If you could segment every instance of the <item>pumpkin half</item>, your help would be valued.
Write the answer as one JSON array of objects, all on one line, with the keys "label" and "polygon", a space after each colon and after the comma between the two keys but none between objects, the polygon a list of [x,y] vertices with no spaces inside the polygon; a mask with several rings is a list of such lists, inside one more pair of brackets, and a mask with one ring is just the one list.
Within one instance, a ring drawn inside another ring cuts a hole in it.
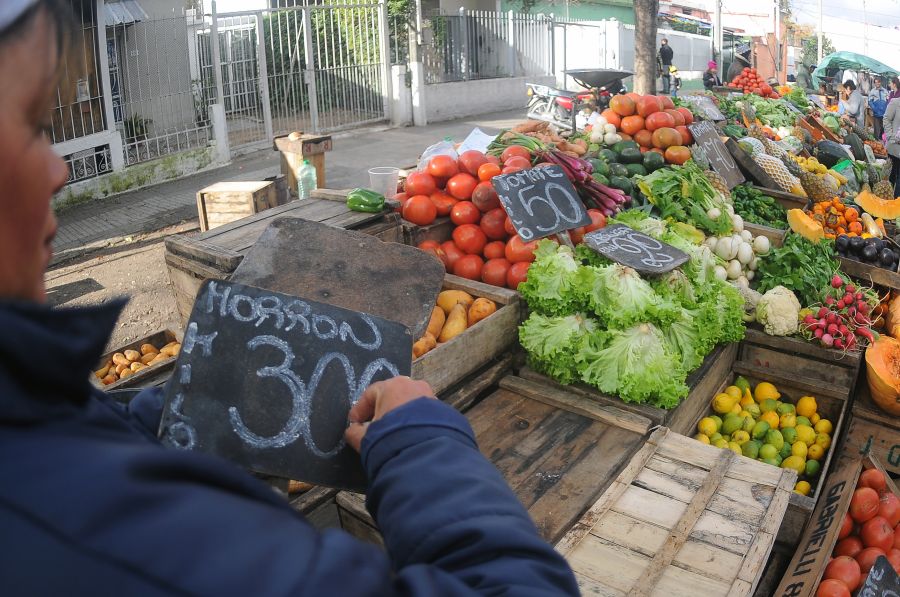
[{"label": "pumpkin half", "polygon": [[867,379],[872,399],[884,411],[893,415],[900,415],[900,342],[892,337],[881,335],[878,340],[867,348],[865,356],[867,372]]},{"label": "pumpkin half", "polygon": [[792,209],[787,211],[787,220],[792,231],[813,242],[817,242],[824,238],[825,233],[822,225],[809,216],[802,209]]},{"label": "pumpkin half", "polygon": [[863,190],[857,196],[854,201],[864,210],[872,216],[876,218],[880,218],[892,220],[900,217],[900,200],[895,199],[891,200],[883,199],[867,190]]}]

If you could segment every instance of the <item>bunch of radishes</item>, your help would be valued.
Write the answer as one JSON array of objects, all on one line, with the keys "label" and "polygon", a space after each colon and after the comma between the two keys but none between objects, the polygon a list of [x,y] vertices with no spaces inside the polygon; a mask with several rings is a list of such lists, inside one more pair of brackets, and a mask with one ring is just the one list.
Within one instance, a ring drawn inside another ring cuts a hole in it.
[{"label": "bunch of radishes", "polygon": [[877,295],[869,289],[862,289],[845,280],[839,275],[835,273],[823,305],[804,317],[801,327],[804,336],[809,340],[816,340],[823,346],[848,351],[860,350],[865,346],[875,341],[876,335],[871,328],[873,322],[870,315],[879,302]]}]

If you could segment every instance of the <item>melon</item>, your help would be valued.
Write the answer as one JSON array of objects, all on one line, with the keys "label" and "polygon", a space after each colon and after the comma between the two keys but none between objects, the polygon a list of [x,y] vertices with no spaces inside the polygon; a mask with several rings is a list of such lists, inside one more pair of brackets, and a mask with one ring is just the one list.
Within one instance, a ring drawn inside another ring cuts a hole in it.
[{"label": "melon", "polygon": [[801,209],[792,209],[787,212],[787,220],[792,231],[815,243],[824,238],[825,234],[823,226],[814,220]]},{"label": "melon", "polygon": [[883,199],[867,190],[862,190],[855,199],[856,204],[860,206],[863,210],[875,218],[881,218],[889,220],[894,220],[900,217],[900,200],[896,199]]},{"label": "melon", "polygon": [[840,162],[846,159],[852,159],[852,157],[842,145],[828,140],[824,140],[817,143],[816,148],[817,157],[818,161],[827,167],[831,168]]},{"label": "melon", "polygon": [[865,356],[867,372],[867,379],[873,401],[883,410],[888,413],[896,416],[900,415],[900,342],[889,336],[880,336],[876,342],[867,348]]}]

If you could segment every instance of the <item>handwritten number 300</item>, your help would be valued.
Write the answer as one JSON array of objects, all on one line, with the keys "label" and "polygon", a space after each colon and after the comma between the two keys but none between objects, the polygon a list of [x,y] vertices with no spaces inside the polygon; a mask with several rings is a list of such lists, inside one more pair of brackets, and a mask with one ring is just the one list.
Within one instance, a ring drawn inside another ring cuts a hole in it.
[{"label": "handwritten number 300", "polygon": [[363,391],[370,385],[376,374],[384,370],[394,376],[399,374],[396,366],[383,358],[376,359],[365,368],[357,383],[353,366],[345,355],[335,352],[327,353],[318,360],[308,386],[295,374],[292,367],[295,356],[288,343],[275,336],[264,335],[251,339],[247,345],[252,351],[261,346],[269,346],[281,351],[284,360],[276,366],[266,366],[257,370],[257,376],[274,378],[282,382],[287,388],[291,398],[291,414],[281,431],[273,436],[266,437],[256,434],[247,427],[236,407],[229,407],[228,414],[234,430],[245,443],[257,449],[281,448],[291,444],[302,436],[308,449],[317,456],[323,458],[334,456],[344,447],[343,439],[327,451],[320,449],[312,437],[310,420],[313,398],[326,369],[331,362],[336,361],[343,367],[352,404],[356,403]]}]

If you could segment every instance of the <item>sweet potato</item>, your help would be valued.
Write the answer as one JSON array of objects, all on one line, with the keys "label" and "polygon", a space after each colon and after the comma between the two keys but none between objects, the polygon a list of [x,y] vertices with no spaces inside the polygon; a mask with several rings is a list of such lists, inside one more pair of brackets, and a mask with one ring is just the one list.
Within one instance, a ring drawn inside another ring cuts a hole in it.
[{"label": "sweet potato", "polygon": [[130,368],[132,372],[136,372],[148,367],[144,364],[139,361],[136,361],[130,365]]},{"label": "sweet potato", "polygon": [[118,381],[118,377],[113,373],[109,373],[101,379],[101,383],[104,385],[109,385]]},{"label": "sweet potato", "polygon": [[172,343],[174,344],[167,345],[160,350],[160,355],[173,356],[171,357],[177,356],[180,350],[181,345],[177,343]]},{"label": "sweet potato", "polygon": [[152,353],[154,354],[160,351],[153,344],[145,343],[140,346],[140,351],[142,355],[147,355]]},{"label": "sweet potato", "polygon": [[466,292],[458,290],[445,290],[438,295],[437,304],[445,313],[447,315],[449,315],[456,304],[460,303],[464,305],[466,309],[473,303],[474,299],[471,295]]},{"label": "sweet potato", "polygon": [[149,353],[145,354],[141,357],[140,362],[146,365],[153,361],[153,360],[159,356],[159,352]]},{"label": "sweet potato", "polygon": [[441,307],[435,306],[433,309],[432,314],[427,329],[427,333],[431,334],[435,339],[439,334],[446,320],[446,315]]},{"label": "sweet potato", "polygon": [[126,366],[130,364],[129,359],[122,353],[118,352],[112,355],[112,360],[115,365],[126,365]]},{"label": "sweet potato", "polygon": [[429,331],[424,336],[415,342],[413,346],[413,358],[415,359],[420,357],[437,346],[436,345],[436,339]]},{"label": "sweet potato", "polygon": [[467,307],[462,303],[457,303],[451,310],[438,338],[438,342],[447,342],[467,329]]},{"label": "sweet potato", "polygon": [[140,361],[141,356],[142,356],[140,352],[133,350],[125,350],[124,355],[130,363],[133,362]]},{"label": "sweet potato", "polygon": [[113,365],[112,361],[110,359],[105,365],[95,372],[96,377],[101,380],[109,374],[109,372]]},{"label": "sweet potato", "polygon": [[477,298],[468,310],[467,321],[469,327],[496,312],[497,308],[495,303],[489,299],[483,298]]},{"label": "sweet potato", "polygon": [[119,375],[119,379],[124,379],[130,376],[134,373],[131,369],[127,368],[124,368]]}]

